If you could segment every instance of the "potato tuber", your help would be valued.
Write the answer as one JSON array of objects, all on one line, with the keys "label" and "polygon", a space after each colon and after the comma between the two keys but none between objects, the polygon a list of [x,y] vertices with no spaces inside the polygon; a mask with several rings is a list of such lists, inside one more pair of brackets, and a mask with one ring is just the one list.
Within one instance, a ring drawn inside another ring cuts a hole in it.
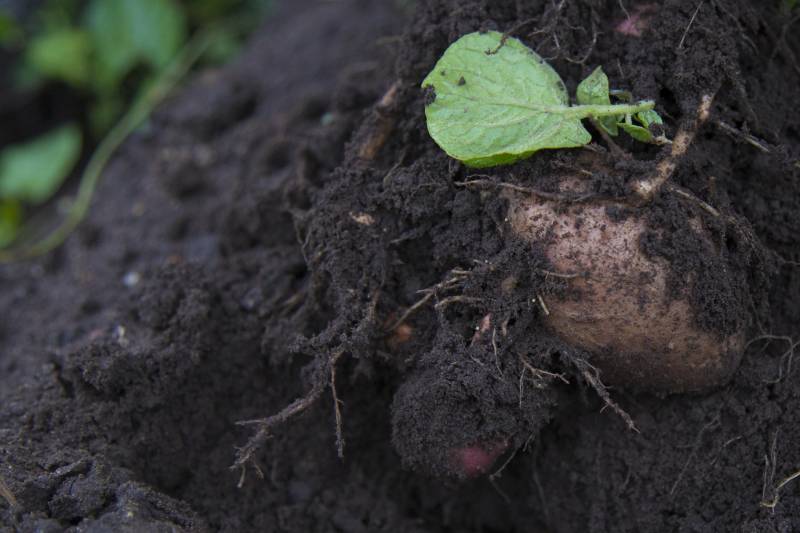
[{"label": "potato tuber", "polygon": [[[588,351],[593,355],[592,361],[602,372],[603,380],[608,383],[657,392],[680,392],[700,390],[724,383],[736,368],[743,352],[744,338],[743,326],[731,333],[709,331],[698,326],[691,298],[692,274],[677,292],[667,286],[671,266],[665,258],[646,256],[640,244],[647,227],[645,217],[648,206],[633,209],[624,217],[609,217],[610,202],[598,201],[565,204],[553,199],[548,200],[517,192],[504,193],[509,202],[508,223],[514,234],[526,241],[541,243],[554,271],[575,275],[565,278],[566,293],[548,296],[545,322],[548,328],[569,345]],[[690,219],[689,224],[693,230],[688,236],[699,241],[699,246],[708,254],[720,255],[701,219]],[[561,189],[579,189],[578,180],[567,179]],[[672,228],[658,230],[666,233]]]}]

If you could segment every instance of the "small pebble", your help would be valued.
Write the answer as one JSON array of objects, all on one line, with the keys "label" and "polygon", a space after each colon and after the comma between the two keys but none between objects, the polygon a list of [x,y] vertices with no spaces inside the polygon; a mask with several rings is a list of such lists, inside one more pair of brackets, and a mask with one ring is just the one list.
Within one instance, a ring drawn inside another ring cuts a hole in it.
[{"label": "small pebble", "polygon": [[139,272],[133,271],[128,271],[124,276],[122,281],[123,281],[124,286],[128,288],[132,288],[139,284],[141,280],[141,276]]}]

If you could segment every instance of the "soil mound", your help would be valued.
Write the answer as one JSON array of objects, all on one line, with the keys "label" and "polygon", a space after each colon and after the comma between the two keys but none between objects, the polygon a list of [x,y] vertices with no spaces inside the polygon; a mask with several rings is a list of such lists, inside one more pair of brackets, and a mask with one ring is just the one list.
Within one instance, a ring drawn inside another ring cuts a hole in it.
[{"label": "soil mound", "polygon": [[[800,83],[798,23],[777,1],[756,5],[746,0],[593,1],[440,0],[416,3],[349,0],[334,3],[283,1],[236,64],[201,75],[160,109],[147,126],[125,145],[107,170],[89,218],[61,250],[41,261],[0,267],[0,522],[6,531],[560,531],[791,531],[800,528],[799,484],[790,478],[800,467],[800,385],[791,368],[800,320],[800,114],[794,103]],[[505,219],[509,204],[496,183],[556,191],[558,173],[592,168],[589,185],[596,194],[618,196],[659,158],[661,148],[618,141],[631,158],[619,159],[601,147],[602,165],[589,167],[581,150],[556,150],[510,166],[475,173],[448,158],[426,134],[422,80],[448,45],[463,34],[480,30],[509,31],[546,57],[570,89],[600,64],[615,86],[657,101],[670,133],[693,113],[702,94],[715,94],[713,110],[671,180],[695,199],[664,193],[654,201],[643,246],[650,256],[670,261],[670,286],[689,290],[696,326],[705,331],[747,330],[747,350],[730,382],[702,393],[665,395],[603,385],[592,355],[554,337],[542,321],[543,300],[566,291],[564,280],[551,275],[544,248],[509,236]],[[703,218],[724,261],[702,255],[688,237],[691,216]],[[272,426],[236,423],[274,415]]]}]

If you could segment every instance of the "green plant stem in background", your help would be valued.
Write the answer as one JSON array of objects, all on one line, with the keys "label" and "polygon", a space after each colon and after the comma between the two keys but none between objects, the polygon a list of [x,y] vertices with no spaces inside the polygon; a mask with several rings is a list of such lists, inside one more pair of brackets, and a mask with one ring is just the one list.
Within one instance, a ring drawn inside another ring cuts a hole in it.
[{"label": "green plant stem in background", "polygon": [[188,42],[142,97],[135,101],[132,106],[104,138],[93,154],[82,174],[77,195],[64,220],[48,235],[39,241],[27,246],[23,245],[18,248],[9,250],[0,250],[0,262],[11,262],[23,260],[43,255],[59,247],[86,216],[95,190],[105,167],[118,147],[149,117],[152,112],[185,76],[191,68],[212,44],[218,36],[223,34],[223,28],[230,30],[231,25],[221,24],[213,29],[201,31]]}]

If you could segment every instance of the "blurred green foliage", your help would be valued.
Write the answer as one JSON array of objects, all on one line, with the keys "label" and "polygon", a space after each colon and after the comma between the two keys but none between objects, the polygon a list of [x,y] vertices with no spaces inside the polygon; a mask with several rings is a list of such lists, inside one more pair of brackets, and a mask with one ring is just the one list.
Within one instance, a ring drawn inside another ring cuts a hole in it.
[{"label": "blurred green foliage", "polygon": [[80,153],[82,138],[80,130],[74,123],[59,127],[23,144],[9,146],[0,153],[0,197],[9,200],[21,201],[31,205],[36,205],[48,200],[56,191],[64,175],[68,174],[75,164]]},{"label": "blurred green foliage", "polygon": [[19,22],[0,10],[0,46],[16,56],[15,86],[18,91],[35,91],[51,82],[63,83],[86,98],[88,123],[82,128],[75,124],[60,125],[36,138],[6,147],[0,152],[0,249],[14,242],[24,218],[25,207],[36,206],[49,200],[76,168],[85,147],[91,148],[166,69],[194,32],[224,24],[234,18],[240,22],[229,31],[220,31],[203,59],[206,64],[224,62],[237,53],[243,42],[242,21],[254,27],[263,17],[270,5],[270,0],[45,0],[29,20]]},{"label": "blurred green foliage", "polygon": [[12,201],[8,201],[0,199],[0,247],[6,247],[14,241],[19,231],[22,219],[22,211],[18,202]]}]

